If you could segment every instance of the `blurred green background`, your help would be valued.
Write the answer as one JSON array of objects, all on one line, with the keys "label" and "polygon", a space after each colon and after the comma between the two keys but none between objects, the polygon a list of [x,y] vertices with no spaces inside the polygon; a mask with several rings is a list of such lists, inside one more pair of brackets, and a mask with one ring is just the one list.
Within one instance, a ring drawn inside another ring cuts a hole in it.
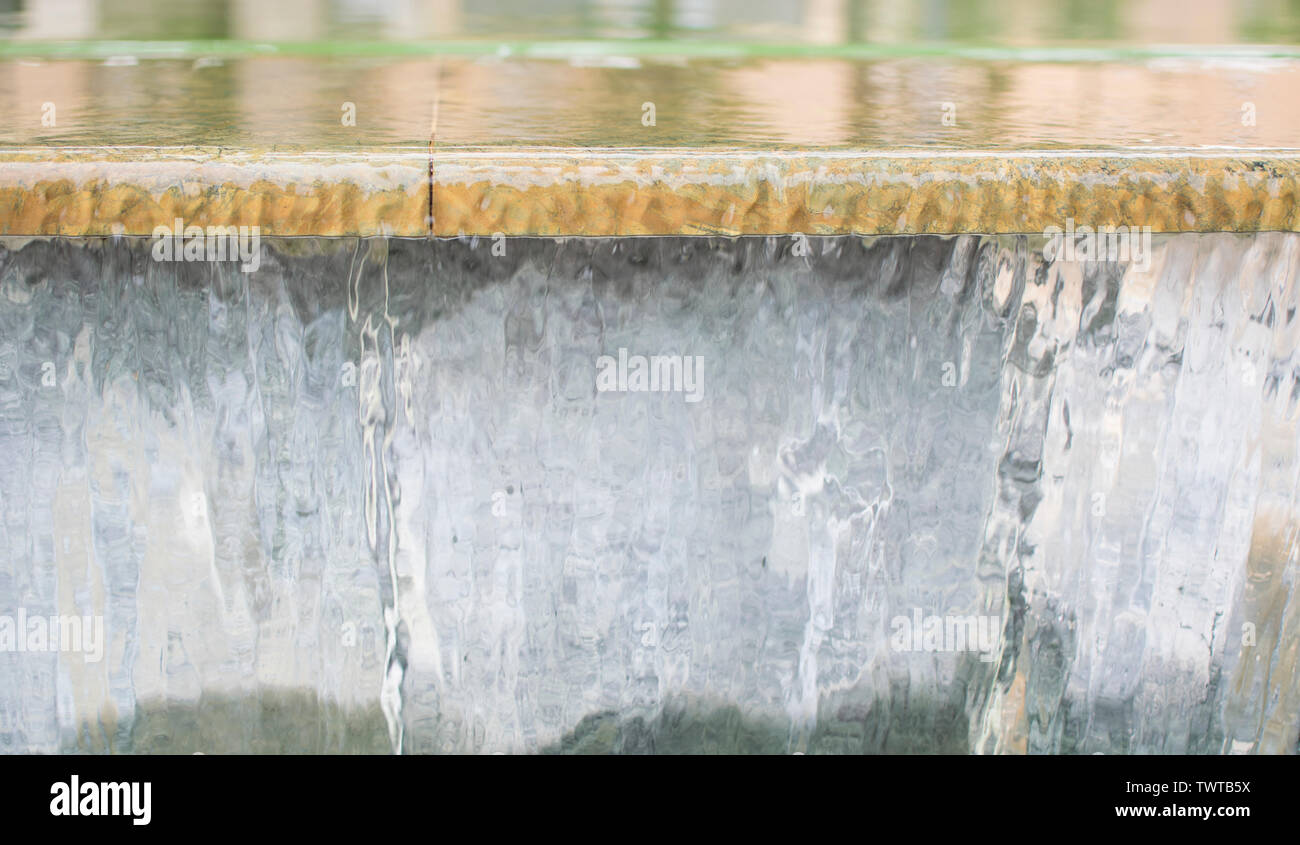
[{"label": "blurred green background", "polygon": [[1092,0],[1046,3],[1029,0],[922,0],[908,4],[883,0],[0,0],[0,38],[11,42],[81,40],[216,40],[286,42],[364,41],[396,44],[426,41],[638,39],[788,45],[991,45],[1014,46],[1095,45],[1294,44],[1300,41],[1300,0]]}]

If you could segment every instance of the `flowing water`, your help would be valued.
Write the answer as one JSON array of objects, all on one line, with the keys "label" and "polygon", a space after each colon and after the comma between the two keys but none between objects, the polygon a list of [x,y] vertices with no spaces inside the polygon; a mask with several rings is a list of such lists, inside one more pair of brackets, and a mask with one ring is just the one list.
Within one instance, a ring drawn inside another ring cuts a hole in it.
[{"label": "flowing water", "polygon": [[[1295,752],[1300,723],[1297,602],[1300,465],[1300,236],[1289,234],[1155,236],[1150,262],[1045,260],[1040,237],[514,239],[266,239],[256,273],[229,263],[155,262],[148,239],[0,239],[0,615],[101,617],[103,653],[0,649],[0,751],[646,751]],[[664,379],[640,384],[637,356],[655,356]],[[965,643],[953,641],[951,619],[972,621]]]}]

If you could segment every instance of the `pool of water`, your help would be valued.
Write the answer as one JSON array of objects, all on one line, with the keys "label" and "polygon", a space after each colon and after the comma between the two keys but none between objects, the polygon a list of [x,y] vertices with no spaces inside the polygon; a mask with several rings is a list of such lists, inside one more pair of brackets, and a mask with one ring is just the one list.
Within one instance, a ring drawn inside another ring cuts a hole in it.
[{"label": "pool of water", "polygon": [[906,56],[814,55],[803,56],[643,54],[615,42],[594,52],[579,44],[544,52],[536,46],[473,55],[301,55],[206,52],[154,53],[146,44],[115,44],[99,55],[66,57],[11,53],[0,65],[0,110],[11,117],[0,128],[0,145],[156,147],[205,146],[264,149],[430,148],[567,146],[630,149],[1062,150],[1091,149],[1122,151],[1295,149],[1300,125],[1293,94],[1300,75],[1300,54],[1135,55]]}]

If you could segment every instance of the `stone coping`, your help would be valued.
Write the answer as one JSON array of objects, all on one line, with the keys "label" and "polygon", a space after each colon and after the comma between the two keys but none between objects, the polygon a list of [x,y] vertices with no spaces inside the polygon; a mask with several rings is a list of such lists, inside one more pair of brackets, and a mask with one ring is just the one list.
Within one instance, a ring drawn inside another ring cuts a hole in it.
[{"label": "stone coping", "polygon": [[899,151],[776,152],[762,150],[546,149],[367,149],[323,152],[126,147],[0,149],[0,236],[150,235],[158,226],[258,226],[264,236],[624,236],[661,235],[1038,233],[1051,226],[1149,226],[1153,232],[1300,231],[1300,153],[1293,151]]}]

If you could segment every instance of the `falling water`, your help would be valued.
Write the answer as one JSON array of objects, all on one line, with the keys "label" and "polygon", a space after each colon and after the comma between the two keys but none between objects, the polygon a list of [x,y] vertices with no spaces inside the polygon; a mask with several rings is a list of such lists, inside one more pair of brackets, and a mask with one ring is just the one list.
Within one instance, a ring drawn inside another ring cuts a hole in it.
[{"label": "falling water", "polygon": [[[1294,752],[1300,728],[1300,610],[1293,600],[1299,553],[1300,236],[1157,235],[1151,263],[1047,261],[1039,237],[812,238],[803,251],[792,238],[267,240],[257,273],[230,263],[154,263],[146,239],[0,240],[0,614],[102,616],[106,641],[101,661],[59,651],[0,652],[0,751],[651,751]],[[698,402],[679,390],[597,390],[600,358],[698,359]],[[992,643],[962,649],[897,630],[931,617],[990,620]]]}]

